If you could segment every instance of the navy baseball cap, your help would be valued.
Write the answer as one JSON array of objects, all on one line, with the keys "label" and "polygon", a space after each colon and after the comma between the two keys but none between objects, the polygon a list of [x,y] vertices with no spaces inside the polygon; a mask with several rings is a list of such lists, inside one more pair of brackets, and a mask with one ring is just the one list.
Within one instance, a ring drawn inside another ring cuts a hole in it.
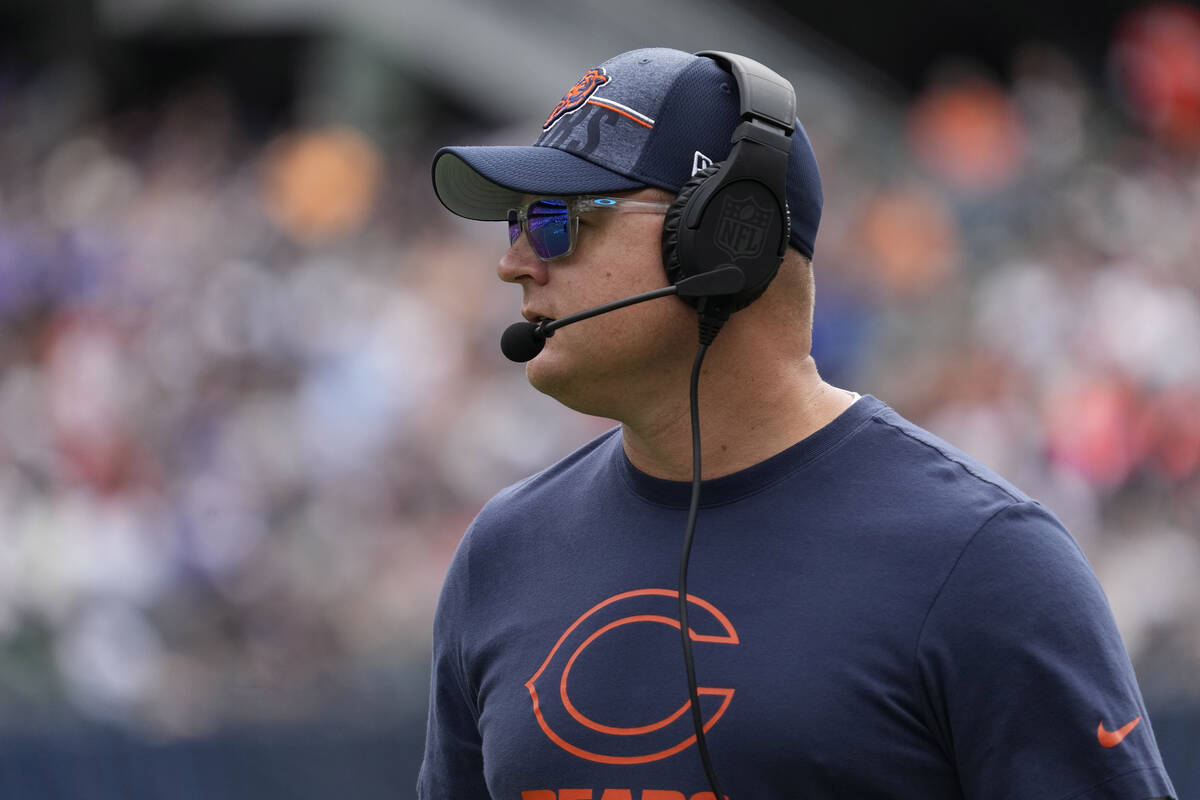
[{"label": "navy baseball cap", "polygon": [[[550,112],[533,146],[458,146],[441,148],[433,160],[433,184],[439,200],[454,214],[474,220],[505,220],[509,209],[519,207],[527,195],[570,195],[624,192],[653,185],[676,194],[695,172],[728,156],[735,127],[740,121],[737,79],[711,59],[664,47],[629,51],[587,71]],[[791,221],[790,244],[811,259],[824,198],[814,152],[804,129],[797,119],[788,161],[787,198]]]}]

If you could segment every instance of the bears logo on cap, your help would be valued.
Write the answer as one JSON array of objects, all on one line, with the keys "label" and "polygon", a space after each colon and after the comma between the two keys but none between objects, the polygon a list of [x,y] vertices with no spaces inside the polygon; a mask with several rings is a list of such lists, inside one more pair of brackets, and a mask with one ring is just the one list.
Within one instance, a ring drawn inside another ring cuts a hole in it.
[{"label": "bears logo on cap", "polygon": [[548,130],[559,119],[565,115],[571,113],[584,105],[595,91],[610,80],[604,68],[592,68],[573,86],[566,93],[552,111],[543,125],[543,130]]}]

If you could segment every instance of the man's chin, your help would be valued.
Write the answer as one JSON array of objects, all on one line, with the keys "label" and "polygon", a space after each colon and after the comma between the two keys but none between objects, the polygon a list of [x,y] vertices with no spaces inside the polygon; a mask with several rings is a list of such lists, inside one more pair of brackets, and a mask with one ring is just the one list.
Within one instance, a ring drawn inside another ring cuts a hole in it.
[{"label": "man's chin", "polygon": [[526,363],[526,377],[532,387],[545,394],[562,402],[560,397],[568,393],[572,385],[579,383],[578,369],[564,363],[559,354],[545,350],[532,360]]},{"label": "man's chin", "polygon": [[526,364],[526,376],[531,386],[540,392],[551,397],[563,405],[585,414],[608,416],[599,406],[603,406],[596,382],[596,369],[588,369],[564,359],[562,353],[544,352]]}]

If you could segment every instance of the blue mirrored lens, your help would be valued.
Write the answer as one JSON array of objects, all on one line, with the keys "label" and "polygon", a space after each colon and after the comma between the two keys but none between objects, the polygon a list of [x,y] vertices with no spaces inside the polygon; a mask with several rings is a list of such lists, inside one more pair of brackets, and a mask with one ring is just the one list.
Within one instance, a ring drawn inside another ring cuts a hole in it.
[{"label": "blue mirrored lens", "polygon": [[567,202],[559,200],[540,200],[530,205],[527,217],[528,233],[533,250],[540,258],[549,259],[564,255],[571,250],[570,233],[570,222]]},{"label": "blue mirrored lens", "polygon": [[519,218],[519,212],[515,209],[508,210],[508,234],[510,242],[510,246],[514,244],[521,233],[521,226]]}]

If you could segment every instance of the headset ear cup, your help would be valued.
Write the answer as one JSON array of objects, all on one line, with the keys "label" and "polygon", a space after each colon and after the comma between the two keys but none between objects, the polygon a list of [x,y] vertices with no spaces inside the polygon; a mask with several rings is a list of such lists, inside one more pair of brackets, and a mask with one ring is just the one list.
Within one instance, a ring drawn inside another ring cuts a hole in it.
[{"label": "headset ear cup", "polygon": [[[672,284],[698,273],[697,265],[684,263],[679,252],[679,226],[691,198],[702,184],[720,170],[721,164],[717,163],[709,166],[694,175],[680,190],[675,200],[665,216],[662,238],[662,258],[668,281]],[[698,301],[693,298],[685,298],[691,305],[696,305]]]}]

